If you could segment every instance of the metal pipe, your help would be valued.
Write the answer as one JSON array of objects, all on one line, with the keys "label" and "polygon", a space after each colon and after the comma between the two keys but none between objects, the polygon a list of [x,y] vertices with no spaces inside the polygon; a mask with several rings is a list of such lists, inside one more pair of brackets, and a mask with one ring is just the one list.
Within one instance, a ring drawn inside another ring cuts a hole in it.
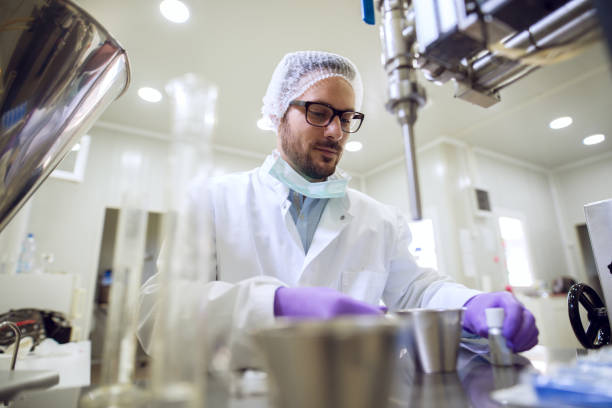
[{"label": "metal pipe", "polygon": [[[382,17],[381,32],[381,38],[383,53],[383,63],[388,75],[394,70],[403,66],[411,66],[411,48],[414,41],[414,30],[410,31],[405,29],[407,28],[405,17],[407,12],[408,3],[404,0],[385,0],[380,3]],[[412,36],[411,41],[405,41],[404,32]]]},{"label": "metal pipe", "polygon": [[560,27],[546,36],[541,38],[537,42],[537,46],[533,45],[529,47],[528,52],[536,52],[540,46],[541,47],[553,46],[556,44],[565,42],[573,39],[573,37],[589,32],[598,27],[598,22],[596,12],[594,9],[586,12]]},{"label": "metal pipe", "polygon": [[21,339],[21,332],[19,328],[15,323],[9,321],[5,321],[0,323],[0,331],[6,327],[11,328],[15,334],[15,348],[11,359],[11,363],[10,367],[11,371],[14,371],[17,357],[20,343]]},{"label": "metal pipe", "polygon": [[[537,22],[528,30],[524,31],[505,42],[504,46],[509,49],[515,48],[524,50],[524,56],[528,57],[533,53],[538,52],[539,48],[554,45],[571,39],[581,33],[592,30],[597,24],[595,12],[589,1],[581,0],[575,0]],[[524,76],[525,72],[530,72],[529,65],[523,64],[501,56],[497,56],[493,53],[485,55],[473,63],[475,85],[483,89],[500,89],[513,82],[515,78]]]},{"label": "metal pipe", "polygon": [[413,124],[407,123],[402,125],[402,130],[404,141],[405,156],[408,184],[409,204],[412,217],[415,220],[421,220],[422,216],[420,192],[417,169],[416,154],[414,140],[414,133]]},{"label": "metal pipe", "polygon": [[522,32],[504,42],[504,45],[509,48],[527,49],[532,43],[533,38],[536,42],[540,39],[547,36],[574,19],[587,11],[594,8],[590,0],[574,0],[561,7],[531,26],[530,29]]},{"label": "metal pipe", "polygon": [[[479,64],[474,64],[476,79],[475,83],[480,87],[484,89],[500,89],[515,81],[515,78],[524,76],[525,72],[531,72],[531,65],[524,63],[523,64],[503,57],[491,57]],[[541,48],[552,46],[562,43],[582,34],[589,32],[596,28],[597,23],[595,10],[590,10],[580,15],[539,40],[537,45],[531,45],[525,50],[524,57],[529,58],[533,54],[537,53]],[[495,63],[501,61],[503,63],[494,68]]]}]

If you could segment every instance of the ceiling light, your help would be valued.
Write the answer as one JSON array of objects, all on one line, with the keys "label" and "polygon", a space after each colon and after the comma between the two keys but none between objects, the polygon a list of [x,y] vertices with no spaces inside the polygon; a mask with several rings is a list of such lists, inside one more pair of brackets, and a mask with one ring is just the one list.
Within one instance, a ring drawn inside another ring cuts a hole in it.
[{"label": "ceiling light", "polygon": [[189,9],[187,7],[184,3],[178,0],[165,0],[160,3],[160,11],[165,18],[175,23],[184,23],[189,19],[190,15]]},{"label": "ceiling light", "polygon": [[71,151],[75,151],[75,152],[80,150],[80,143],[76,143],[72,148]]},{"label": "ceiling light", "polygon": [[262,130],[270,130],[268,125],[268,121],[266,118],[262,117],[257,122],[257,127]]},{"label": "ceiling light", "polygon": [[363,146],[361,142],[357,141],[349,141],[345,146],[345,150],[352,152],[360,151],[361,150]]},{"label": "ceiling light", "polygon": [[159,102],[162,98],[162,94],[156,89],[149,87],[143,87],[138,90],[138,95],[144,100],[148,102],[153,102],[151,103]]},{"label": "ceiling light", "polygon": [[566,117],[560,117],[553,120],[549,123],[549,127],[552,129],[556,130],[564,128],[571,125],[573,122],[572,118],[568,116],[564,116]]},{"label": "ceiling light", "polygon": [[602,142],[605,140],[605,136],[602,134],[594,134],[583,139],[583,144],[586,145],[594,145]]}]

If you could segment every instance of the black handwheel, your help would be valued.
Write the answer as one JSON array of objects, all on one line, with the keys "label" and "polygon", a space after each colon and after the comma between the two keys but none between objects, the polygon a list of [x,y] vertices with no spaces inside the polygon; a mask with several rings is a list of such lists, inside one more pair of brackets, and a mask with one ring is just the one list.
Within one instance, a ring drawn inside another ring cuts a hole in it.
[{"label": "black handwheel", "polygon": [[[595,349],[610,343],[610,326],[605,306],[600,298],[594,290],[585,284],[579,283],[573,285],[568,292],[568,310],[570,322],[574,332],[577,338],[584,347],[588,349]],[[585,331],[580,317],[579,308],[580,303],[586,309],[589,323],[587,330]]]}]

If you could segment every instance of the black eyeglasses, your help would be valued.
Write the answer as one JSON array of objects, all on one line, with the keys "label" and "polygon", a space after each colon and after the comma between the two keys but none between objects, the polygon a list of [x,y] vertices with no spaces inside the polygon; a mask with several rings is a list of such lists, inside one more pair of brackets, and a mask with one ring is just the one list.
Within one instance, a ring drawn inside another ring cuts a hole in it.
[{"label": "black eyeglasses", "polygon": [[354,133],[358,131],[364,119],[364,114],[359,112],[351,111],[340,111],[325,103],[295,100],[290,102],[290,105],[305,107],[305,116],[307,123],[313,126],[320,127],[326,127],[331,123],[335,116],[339,116],[342,131],[346,133]]}]

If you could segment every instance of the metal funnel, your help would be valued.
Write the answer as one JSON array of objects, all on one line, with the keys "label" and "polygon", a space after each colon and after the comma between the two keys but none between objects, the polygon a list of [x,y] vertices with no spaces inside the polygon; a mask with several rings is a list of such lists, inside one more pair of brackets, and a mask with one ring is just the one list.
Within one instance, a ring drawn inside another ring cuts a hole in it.
[{"label": "metal funnel", "polygon": [[109,104],[127,89],[129,82],[129,66],[126,52],[97,21],[72,2],[65,0],[1,0],[0,5],[0,232],[69,151],[80,136],[86,132]]}]

